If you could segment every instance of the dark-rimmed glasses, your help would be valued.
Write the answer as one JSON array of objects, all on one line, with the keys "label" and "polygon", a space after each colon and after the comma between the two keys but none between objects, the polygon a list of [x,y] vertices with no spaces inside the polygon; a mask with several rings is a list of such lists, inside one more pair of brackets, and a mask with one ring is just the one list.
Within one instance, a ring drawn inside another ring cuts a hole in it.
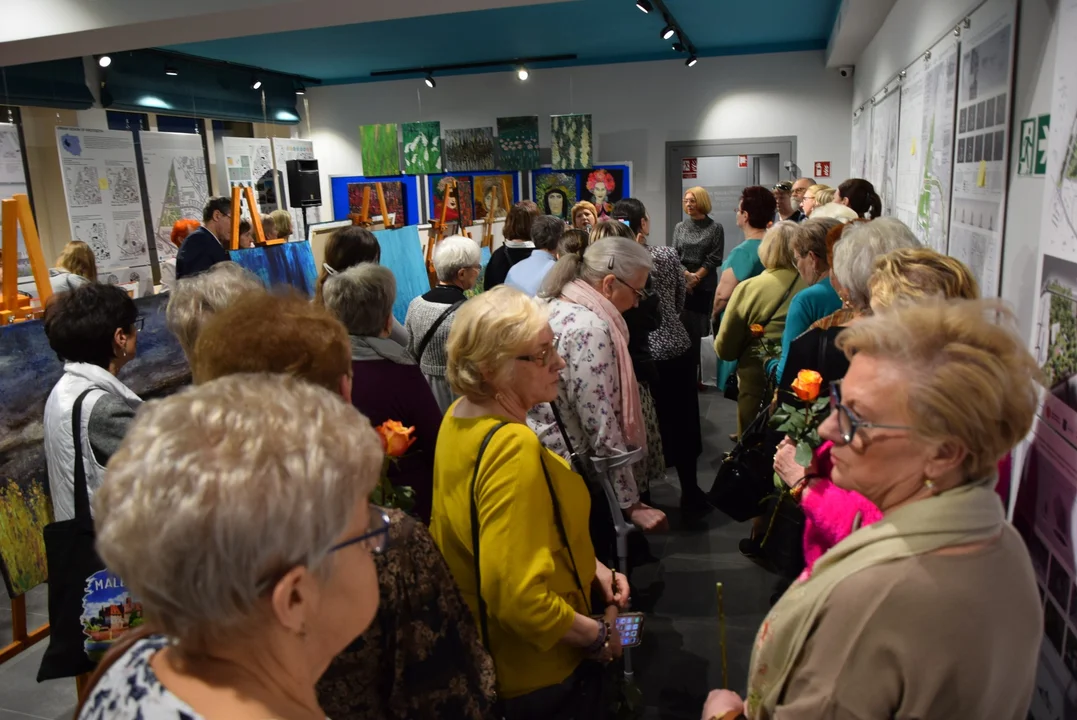
[{"label": "dark-rimmed glasses", "polygon": [[536,354],[532,355],[516,356],[516,360],[538,363],[542,367],[548,367],[553,358],[557,353],[556,348],[559,342],[560,335],[555,335],[549,347]]},{"label": "dark-rimmed glasses", "polygon": [[381,555],[387,549],[389,542],[390,517],[382,508],[370,504],[370,523],[367,532],[357,537],[344,541],[333,546],[329,550],[329,554],[355,544],[364,543],[369,551],[377,555]]},{"label": "dark-rimmed glasses", "polygon": [[136,318],[132,325],[136,332],[140,332],[143,330],[145,318],[141,315],[136,317]]},{"label": "dark-rimmed glasses", "polygon": [[871,423],[863,420],[841,402],[841,397],[840,393],[841,381],[830,382],[830,408],[832,413],[836,413],[840,437],[845,445],[851,444],[859,428],[870,429],[887,429],[913,431],[914,427]]},{"label": "dark-rimmed glasses", "polygon": [[645,300],[650,296],[650,292],[646,288],[638,289],[615,275],[614,274],[614,279],[633,291],[641,301]]}]

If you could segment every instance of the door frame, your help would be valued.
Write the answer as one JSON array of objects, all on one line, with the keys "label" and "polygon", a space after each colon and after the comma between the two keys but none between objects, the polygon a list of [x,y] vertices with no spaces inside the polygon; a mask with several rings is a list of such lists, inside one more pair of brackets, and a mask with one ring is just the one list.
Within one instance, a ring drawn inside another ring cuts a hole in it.
[{"label": "door frame", "polygon": [[672,189],[681,187],[682,175],[682,160],[689,157],[698,157],[744,155],[779,155],[779,177],[783,169],[795,179],[797,170],[796,160],[797,152],[797,136],[774,136],[776,137],[705,140],[667,141],[666,146],[666,202],[667,232],[666,237],[672,239],[674,229],[682,214],[681,197],[679,192],[674,196]]}]

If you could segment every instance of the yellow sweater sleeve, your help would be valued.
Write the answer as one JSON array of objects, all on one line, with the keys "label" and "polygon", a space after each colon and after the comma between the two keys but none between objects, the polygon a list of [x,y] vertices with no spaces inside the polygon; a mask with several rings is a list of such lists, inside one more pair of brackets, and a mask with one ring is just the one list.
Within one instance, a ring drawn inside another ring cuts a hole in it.
[{"label": "yellow sweater sleeve", "polygon": [[745,350],[750,335],[748,331],[748,318],[745,314],[746,306],[750,305],[750,298],[746,297],[747,291],[752,286],[748,280],[737,285],[733,292],[727,305],[717,334],[715,338],[715,352],[723,361],[731,361],[738,360]]},{"label": "yellow sweater sleeve", "polygon": [[575,590],[575,582],[555,565],[552,544],[561,545],[553,518],[553,507],[540,460],[541,446],[537,437],[527,428],[509,425],[495,435],[485,453],[476,489],[480,531],[481,591],[490,615],[506,628],[542,651],[550,650],[568,631],[574,619],[575,609],[551,587]]}]

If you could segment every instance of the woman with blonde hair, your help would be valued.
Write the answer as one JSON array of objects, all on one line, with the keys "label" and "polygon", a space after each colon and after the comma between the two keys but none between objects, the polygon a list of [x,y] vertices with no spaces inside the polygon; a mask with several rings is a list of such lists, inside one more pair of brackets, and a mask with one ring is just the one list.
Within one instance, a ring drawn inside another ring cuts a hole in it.
[{"label": "woman with blonde hair", "polygon": [[571,223],[573,228],[589,231],[599,222],[598,211],[593,203],[585,200],[576,203],[572,208],[570,212]]},{"label": "woman with blonde hair", "polygon": [[170,296],[165,312],[166,327],[177,338],[184,353],[190,363],[196,342],[205,322],[216,313],[220,312],[247,293],[264,291],[265,287],[257,276],[236,263],[230,261],[215,264],[208,271],[179,280]]},{"label": "woman with blonde hair", "polygon": [[85,284],[97,281],[97,272],[95,256],[89,245],[80,241],[72,241],[66,245],[57,260],[55,268],[50,269],[49,274],[53,293],[70,291]]},{"label": "woman with blonde hair", "polygon": [[687,189],[683,195],[683,208],[687,218],[675,226],[671,245],[677,250],[686,284],[686,298],[682,321],[690,337],[697,367],[699,363],[701,338],[710,334],[710,320],[725,250],[723,226],[708,215],[712,210],[711,198],[705,189],[697,186]]},{"label": "woman with blonde hair", "polygon": [[[815,208],[825,204],[825,202],[820,201],[820,193],[824,193],[824,197],[826,197],[825,192],[832,189],[824,184],[815,184],[808,187],[802,200],[800,210],[806,216],[810,218]],[[832,195],[826,198],[827,203],[832,200]]]},{"label": "woman with blonde hair", "polygon": [[728,690],[713,691],[704,706],[703,718],[745,715],[752,720],[777,720],[784,717],[916,718],[943,720],[954,718],[1025,719],[1033,694],[1043,627],[1043,605],[1025,544],[1009,522],[994,490],[996,463],[1030,431],[1039,401],[1039,368],[1017,331],[1012,313],[997,301],[930,301],[894,307],[849,327],[838,341],[851,363],[845,377],[831,386],[831,412],[818,431],[833,444],[833,484],[862,494],[880,510],[883,520],[846,537],[816,562],[812,571],[781,597],[764,622],[754,643],[745,700]]},{"label": "woman with blonde hair", "polygon": [[293,219],[289,210],[277,209],[269,214],[269,218],[273,225],[276,239],[285,240],[290,240],[293,233]]},{"label": "woman with blonde hair", "polygon": [[813,211],[833,202],[837,189],[828,186],[824,186],[815,192],[815,201]]}]

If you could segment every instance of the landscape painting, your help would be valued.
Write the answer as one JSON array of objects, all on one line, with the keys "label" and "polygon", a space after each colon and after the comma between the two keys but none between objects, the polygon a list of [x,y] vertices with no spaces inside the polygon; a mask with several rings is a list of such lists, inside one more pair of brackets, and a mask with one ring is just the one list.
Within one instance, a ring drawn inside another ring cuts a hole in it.
[{"label": "landscape painting", "polygon": [[[0,328],[0,440],[0,554],[5,584],[10,596],[20,595],[44,581],[46,574],[45,558],[40,529],[51,520],[51,507],[43,444],[43,414],[47,397],[63,371],[62,364],[50,347],[41,320],[32,320]],[[121,370],[119,379],[144,400],[169,395],[190,382],[190,370],[179,344],[165,326],[164,310],[170,295],[164,294],[135,299],[135,304],[145,324],[139,333],[137,355]]]},{"label": "landscape painting", "polygon": [[591,168],[593,160],[592,118],[590,114],[576,114],[574,115],[559,115],[551,116],[551,135],[552,169],[557,170],[574,170]]},{"label": "landscape painting", "polygon": [[452,172],[490,171],[495,169],[493,127],[445,130],[443,148],[445,171]]},{"label": "landscape painting", "polygon": [[532,174],[534,191],[534,198],[542,214],[553,215],[562,219],[569,220],[569,214],[573,205],[578,201],[577,176],[572,174],[546,170]]},{"label": "landscape painting", "polygon": [[289,285],[309,297],[313,297],[318,275],[309,241],[285,243],[230,251],[230,259],[257,275],[268,288],[281,285]]},{"label": "landscape painting", "polygon": [[523,171],[538,168],[540,164],[539,151],[539,116],[515,116],[497,119],[498,146],[499,152],[498,167],[503,170]]},{"label": "landscape painting", "polygon": [[[390,215],[395,216],[391,227],[402,227],[405,223],[405,192],[404,183],[399,181],[381,182],[387,210]],[[370,187],[370,197],[368,213],[368,220],[381,215],[381,210],[377,196],[375,183],[348,183],[349,215],[361,215],[363,192],[364,187]]]},{"label": "landscape painting", "polygon": [[479,175],[473,177],[474,215],[475,222],[491,216],[493,220],[504,219],[507,215],[507,210],[515,201],[513,195],[513,176],[508,173],[498,175]]},{"label": "landscape painting", "polygon": [[402,129],[404,152],[404,173],[411,175],[442,173],[443,169],[441,153],[440,122],[436,121],[428,122],[404,123]]},{"label": "landscape painting", "polygon": [[445,196],[452,180],[456,179],[457,195],[450,198],[445,214],[445,222],[449,224],[456,223],[460,229],[465,229],[473,224],[473,215],[474,205],[472,189],[472,178],[467,176],[456,177],[444,176],[431,176],[429,180],[433,207],[430,222],[440,221]]},{"label": "landscape painting", "polygon": [[382,177],[400,174],[399,146],[397,134],[397,124],[376,124],[374,125],[364,125],[359,127],[363,174],[368,177]]}]

